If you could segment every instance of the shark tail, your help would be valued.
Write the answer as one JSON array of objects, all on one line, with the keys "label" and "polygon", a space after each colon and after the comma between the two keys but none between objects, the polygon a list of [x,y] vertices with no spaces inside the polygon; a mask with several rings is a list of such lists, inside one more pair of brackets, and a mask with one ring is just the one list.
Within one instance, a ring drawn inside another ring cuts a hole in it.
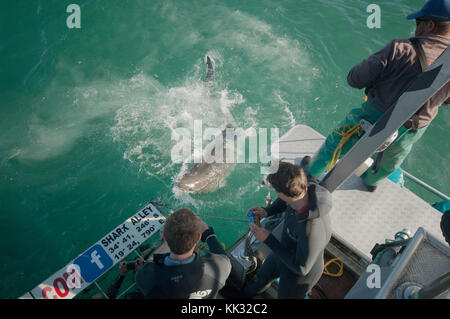
[{"label": "shark tail", "polygon": [[214,83],[215,64],[215,62],[211,56],[207,55],[205,57],[205,63],[207,66],[207,72],[205,80],[205,82],[208,86],[212,86]]}]

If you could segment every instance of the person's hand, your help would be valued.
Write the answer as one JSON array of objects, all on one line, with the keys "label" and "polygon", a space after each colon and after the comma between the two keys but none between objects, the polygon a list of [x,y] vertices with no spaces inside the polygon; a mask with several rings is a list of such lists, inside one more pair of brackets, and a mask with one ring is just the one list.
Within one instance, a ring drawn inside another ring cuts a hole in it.
[{"label": "person's hand", "polygon": [[126,276],[124,275],[128,272],[126,262],[122,261],[121,263],[120,261],[119,268],[120,276]]},{"label": "person's hand", "polygon": [[210,227],[205,223],[205,222],[201,220],[201,218],[197,216],[198,220],[199,220],[200,228],[200,232],[201,234]]},{"label": "person's hand", "polygon": [[268,237],[270,234],[270,232],[264,228],[256,225],[257,224],[251,223],[250,224],[250,229],[253,234],[257,240],[261,241],[259,242],[264,242]]},{"label": "person's hand", "polygon": [[135,266],[135,271],[138,271],[144,264],[144,260],[141,258],[140,258],[136,261]]},{"label": "person's hand", "polygon": [[253,207],[249,209],[248,208],[247,215],[248,216],[249,211],[252,210],[255,216],[256,216],[260,218],[266,217],[268,216],[267,211],[263,208],[259,207],[255,206],[257,207]]}]

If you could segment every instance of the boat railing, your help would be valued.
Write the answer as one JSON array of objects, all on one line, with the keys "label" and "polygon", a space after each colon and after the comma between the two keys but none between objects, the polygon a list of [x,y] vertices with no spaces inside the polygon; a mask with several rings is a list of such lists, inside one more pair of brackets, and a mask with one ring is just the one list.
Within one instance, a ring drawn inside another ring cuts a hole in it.
[{"label": "boat railing", "polygon": [[414,176],[406,171],[402,169],[402,171],[405,177],[412,181],[426,190],[437,196],[442,199],[446,201],[450,201],[450,197],[446,195],[438,190],[429,185],[418,178]]}]

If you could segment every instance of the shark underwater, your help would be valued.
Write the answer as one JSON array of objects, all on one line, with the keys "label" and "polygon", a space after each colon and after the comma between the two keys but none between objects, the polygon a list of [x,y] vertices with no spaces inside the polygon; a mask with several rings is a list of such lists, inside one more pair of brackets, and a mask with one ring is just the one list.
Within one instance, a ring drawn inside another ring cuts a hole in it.
[{"label": "shark underwater", "polygon": [[[235,149],[236,138],[235,131],[229,123],[221,133],[222,141],[218,140],[222,145],[222,150],[217,152],[219,158],[222,153],[222,161],[206,161],[204,154],[200,163],[196,163],[176,182],[176,186],[185,191],[191,193],[206,193],[211,192],[224,185],[225,180],[234,165],[226,162],[226,153],[230,142],[229,133],[233,136],[232,140],[234,144],[233,149]],[[214,85],[214,73],[215,69],[214,60],[207,55],[205,58],[205,62],[207,66],[207,72],[204,83],[207,88],[211,90]],[[217,143],[211,150],[210,154],[215,156]],[[215,138],[220,138],[219,133]]]}]

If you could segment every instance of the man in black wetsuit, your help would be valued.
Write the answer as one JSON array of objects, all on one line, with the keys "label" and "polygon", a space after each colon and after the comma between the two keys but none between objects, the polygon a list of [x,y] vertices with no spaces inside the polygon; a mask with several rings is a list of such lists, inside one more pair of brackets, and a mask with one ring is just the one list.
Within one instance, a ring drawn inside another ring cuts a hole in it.
[{"label": "man in black wetsuit", "polygon": [[278,172],[268,175],[267,179],[277,193],[278,198],[267,208],[255,207],[251,208],[256,216],[265,217],[286,212],[285,216],[281,242],[267,230],[252,223],[250,227],[252,232],[258,240],[267,245],[272,251],[256,274],[245,288],[244,292],[248,297],[252,297],[264,291],[276,278],[280,278],[278,293],[278,299],[304,298],[318,281],[323,273],[324,263],[324,250],[331,237],[331,226],[329,213],[331,209],[331,195],[328,190],[317,184],[308,184],[306,176],[301,167],[285,162],[280,162]]},{"label": "man in black wetsuit", "polygon": [[[146,263],[138,269],[135,279],[137,285],[146,298],[185,299],[208,299],[215,298],[229,276],[231,269],[231,263],[224,250],[218,241],[211,226],[209,227],[189,209],[185,208],[176,211],[167,218],[164,227],[163,236],[169,247],[170,253],[153,255],[153,262]],[[200,240],[207,243],[210,253],[203,257],[194,252],[196,245]]]}]

